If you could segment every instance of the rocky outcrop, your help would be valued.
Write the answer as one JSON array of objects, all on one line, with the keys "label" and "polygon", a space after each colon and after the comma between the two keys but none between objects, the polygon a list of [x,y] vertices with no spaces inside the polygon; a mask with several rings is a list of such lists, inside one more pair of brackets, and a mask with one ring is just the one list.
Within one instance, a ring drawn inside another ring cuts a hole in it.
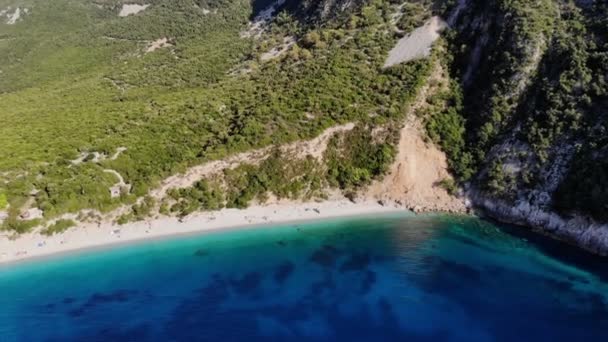
[{"label": "rocky outcrop", "polygon": [[328,0],[312,1],[290,0],[282,0],[281,9],[286,11],[303,24],[308,25],[322,25],[334,20],[347,19],[349,15],[365,4],[371,2],[368,0]]},{"label": "rocky outcrop", "polygon": [[516,203],[511,203],[483,196],[478,193],[468,193],[469,196],[477,207],[485,214],[493,218],[506,223],[529,226],[535,231],[569,243],[599,255],[608,256],[608,224],[597,223],[590,219],[582,216],[576,216],[569,218],[562,217],[556,213],[530,204],[524,201],[520,201]]},{"label": "rocky outcrop", "polygon": [[[456,32],[451,52],[455,62],[451,71],[453,77],[460,77],[464,98],[463,116],[467,121],[467,146],[475,156],[475,173],[467,184],[467,194],[475,208],[499,221],[528,226],[539,232],[602,255],[608,255],[608,226],[602,214],[588,209],[594,203],[584,194],[595,193],[595,199],[602,199],[605,186],[599,183],[608,170],[596,165],[594,181],[583,182],[591,172],[571,177],[573,170],[588,168],[605,155],[602,149],[606,142],[602,136],[606,126],[606,92],[592,90],[604,82],[601,76],[594,79],[589,75],[602,75],[606,70],[593,61],[593,54],[605,54],[605,25],[603,21],[593,21],[594,16],[605,18],[606,7],[593,6],[594,1],[579,1],[566,5],[559,1],[513,2],[499,0],[481,1],[464,1],[458,17],[448,20]],[[559,198],[564,191],[574,194],[564,200]],[[592,158],[582,159],[580,155],[584,149]],[[592,41],[598,48],[584,41]]]}]

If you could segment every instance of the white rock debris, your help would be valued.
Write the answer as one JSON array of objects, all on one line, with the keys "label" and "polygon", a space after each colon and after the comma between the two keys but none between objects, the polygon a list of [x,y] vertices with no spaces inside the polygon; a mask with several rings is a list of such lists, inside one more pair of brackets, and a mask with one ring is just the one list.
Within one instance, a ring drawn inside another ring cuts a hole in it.
[{"label": "white rock debris", "polygon": [[151,5],[149,4],[140,5],[138,4],[123,4],[123,5],[118,15],[121,17],[126,17],[130,15],[134,15],[145,10],[146,9]]}]

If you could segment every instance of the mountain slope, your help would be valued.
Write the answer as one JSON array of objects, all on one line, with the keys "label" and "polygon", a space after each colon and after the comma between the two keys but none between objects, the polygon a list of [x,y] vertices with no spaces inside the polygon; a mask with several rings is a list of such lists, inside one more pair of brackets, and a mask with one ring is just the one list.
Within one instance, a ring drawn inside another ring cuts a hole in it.
[{"label": "mountain slope", "polygon": [[[404,179],[400,131],[412,118],[427,130],[411,130],[425,135],[445,152],[450,177],[441,165],[432,191],[458,193],[486,213],[504,221],[525,224],[598,253],[608,254],[608,134],[608,5],[602,1],[542,0],[408,0],[237,0],[124,1],[120,0],[0,0],[0,114],[4,125],[0,141],[0,218],[3,228],[19,232],[47,227],[65,215],[93,211],[101,215],[120,211],[121,223],[161,212],[168,215],[186,215],[197,210],[244,206],[272,195],[293,198],[322,198],[329,189],[338,189],[351,198],[371,192],[408,202],[408,189],[393,191],[390,186]],[[193,167],[226,160],[254,150],[268,151],[264,158],[236,164],[214,176],[202,175],[190,186],[166,192],[167,196],[150,196],[166,178]],[[322,157],[280,153],[282,147],[314,138],[329,128],[353,125],[330,139]],[[431,76],[439,66],[443,71],[441,81]],[[425,89],[437,89],[441,90],[420,98]],[[410,173],[428,171],[409,167]],[[432,50],[426,46],[438,38]]]},{"label": "mountain slope", "polygon": [[469,194],[476,203],[500,219],[534,226],[559,237],[581,244],[594,251],[607,253],[608,238],[602,222],[606,222],[608,209],[606,180],[608,169],[603,161],[607,158],[605,137],[607,113],[607,63],[606,26],[607,6],[601,2],[541,1],[490,1],[468,7],[458,27],[459,32],[453,42],[455,54],[454,73],[461,76],[464,95],[464,107],[461,115],[467,120],[467,148],[473,158]]},{"label": "mountain slope", "polygon": [[[60,0],[51,4],[45,1],[31,1],[29,14],[13,26],[2,27],[1,33],[8,38],[4,51],[13,51],[18,43],[29,49],[3,66],[3,74],[9,79],[18,79],[23,70],[40,70],[27,79],[5,83],[1,89],[0,112],[5,123],[0,140],[1,193],[9,200],[3,227],[16,231],[26,231],[41,224],[46,225],[66,213],[75,213],[90,209],[105,213],[126,205],[135,205],[164,178],[192,166],[256,148],[279,145],[316,136],[329,127],[354,121],[361,127],[349,139],[356,142],[368,138],[374,125],[387,125],[400,119],[429,72],[428,61],[418,61],[386,70],[380,68],[396,37],[384,28],[390,8],[379,3],[349,17],[351,22],[326,17],[327,28],[309,24],[309,17],[295,17],[299,12],[256,11],[248,1],[150,1],[140,12],[125,16],[119,15],[127,2],[111,1]],[[377,144],[360,145],[359,160],[348,160],[337,156],[329,170],[311,179],[310,183],[348,188],[359,188],[379,176],[391,161],[392,146],[380,139]],[[250,170],[242,167],[235,175],[235,193],[226,193],[227,206],[244,206],[264,190],[275,188],[277,178],[240,191]],[[52,25],[44,18],[66,12],[86,14],[82,22],[60,18],[69,28]],[[261,57],[286,39],[294,41],[283,54],[269,60]],[[32,26],[53,32],[54,39],[47,41],[30,33]],[[96,59],[78,58],[80,50],[93,52]],[[71,62],[70,57],[90,64],[87,68]],[[58,57],[47,60],[39,55],[47,53]],[[149,51],[161,39],[163,46]],[[383,151],[384,157],[371,156],[377,151]],[[122,176],[124,184],[114,175],[113,170]],[[13,2],[1,5],[14,8]]]}]

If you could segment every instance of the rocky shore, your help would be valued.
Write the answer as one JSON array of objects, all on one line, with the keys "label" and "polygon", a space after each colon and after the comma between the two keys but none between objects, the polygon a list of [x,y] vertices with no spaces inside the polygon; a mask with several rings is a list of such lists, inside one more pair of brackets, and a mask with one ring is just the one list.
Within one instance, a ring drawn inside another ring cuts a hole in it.
[{"label": "rocky shore", "polygon": [[536,232],[555,238],[602,256],[608,256],[608,224],[602,224],[581,216],[574,216],[570,218],[564,218],[554,212],[548,211],[530,204],[522,201],[517,203],[511,204],[504,201],[488,198],[478,194],[473,194],[472,201],[477,209],[488,216],[505,223],[528,226]]}]

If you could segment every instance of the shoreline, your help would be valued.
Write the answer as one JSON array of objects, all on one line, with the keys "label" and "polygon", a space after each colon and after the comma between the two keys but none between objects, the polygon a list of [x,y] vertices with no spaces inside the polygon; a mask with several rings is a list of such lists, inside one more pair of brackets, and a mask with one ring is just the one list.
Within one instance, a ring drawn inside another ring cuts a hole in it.
[{"label": "shoreline", "polygon": [[318,202],[292,202],[264,205],[256,205],[243,209],[225,209],[214,211],[196,213],[182,219],[175,217],[160,217],[143,221],[128,223],[121,226],[106,222],[101,224],[91,223],[81,224],[61,233],[50,236],[34,233],[23,234],[12,240],[6,236],[0,237],[0,265],[4,266],[26,261],[42,260],[48,257],[100,249],[141,242],[227,230],[254,228],[256,227],[309,222],[325,219],[364,216],[372,214],[409,213],[408,209],[398,206],[381,205],[376,201],[363,201],[354,203],[346,199]]},{"label": "shoreline", "polygon": [[525,202],[520,202],[512,205],[499,200],[493,200],[478,194],[469,194],[482,213],[502,223],[526,227],[537,234],[566,243],[593,254],[604,257],[608,257],[608,224],[595,222],[589,218],[578,216],[564,218],[555,212],[545,210]]}]

